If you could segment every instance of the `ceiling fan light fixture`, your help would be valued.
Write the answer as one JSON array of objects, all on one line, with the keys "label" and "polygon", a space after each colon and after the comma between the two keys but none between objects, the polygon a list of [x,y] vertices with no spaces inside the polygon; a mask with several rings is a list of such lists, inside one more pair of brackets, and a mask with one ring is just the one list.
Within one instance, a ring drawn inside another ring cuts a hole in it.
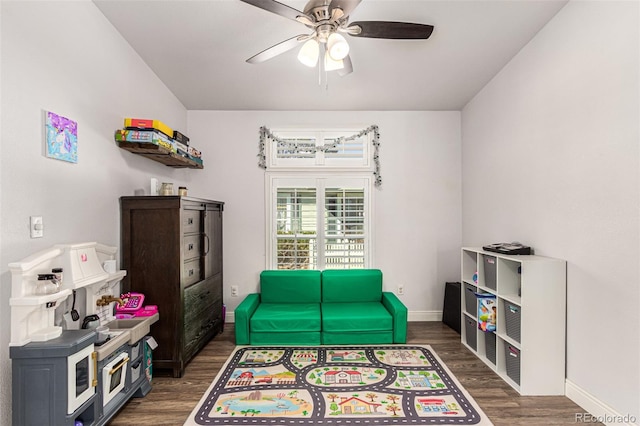
[{"label": "ceiling fan light fixture", "polygon": [[310,39],[304,43],[299,52],[297,57],[300,62],[306,66],[311,67],[315,67],[318,61],[319,55],[319,47],[318,42],[314,39]]},{"label": "ceiling fan light fixture", "polygon": [[350,47],[346,40],[341,34],[334,32],[328,37],[327,44],[327,50],[332,59],[336,61],[340,61],[346,57],[349,53]]},{"label": "ceiling fan light fixture", "polygon": [[344,63],[342,59],[338,60],[333,59],[329,53],[329,50],[325,55],[324,62],[325,60],[325,70],[328,71],[332,71],[342,69],[344,68]]}]

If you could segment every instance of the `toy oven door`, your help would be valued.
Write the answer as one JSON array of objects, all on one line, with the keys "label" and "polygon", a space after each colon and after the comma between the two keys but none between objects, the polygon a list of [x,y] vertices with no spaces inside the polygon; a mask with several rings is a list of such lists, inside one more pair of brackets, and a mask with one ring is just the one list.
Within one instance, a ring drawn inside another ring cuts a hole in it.
[{"label": "toy oven door", "polygon": [[67,413],[71,414],[75,411],[95,394],[95,388],[97,385],[96,375],[97,371],[97,359],[93,343],[78,352],[67,357],[68,385],[68,402]]},{"label": "toy oven door", "polygon": [[102,374],[103,406],[106,406],[118,393],[124,389],[129,359],[128,353],[125,351],[118,355],[111,361],[102,368]]}]

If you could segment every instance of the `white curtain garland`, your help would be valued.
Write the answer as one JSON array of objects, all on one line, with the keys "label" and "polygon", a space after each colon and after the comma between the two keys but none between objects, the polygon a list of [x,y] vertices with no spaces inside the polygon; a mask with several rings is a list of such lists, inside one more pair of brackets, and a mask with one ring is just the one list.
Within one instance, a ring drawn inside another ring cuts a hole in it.
[{"label": "white curtain garland", "polygon": [[315,154],[319,151],[325,152],[331,149],[337,148],[340,144],[357,139],[368,134],[373,133],[372,144],[374,148],[373,156],[374,166],[375,186],[381,186],[382,180],[380,173],[379,151],[380,141],[379,142],[380,135],[379,130],[377,125],[372,125],[354,135],[346,137],[340,137],[332,143],[320,146],[310,147],[307,145],[300,147],[297,143],[281,139],[275,135],[265,126],[260,127],[260,135],[258,159],[259,168],[267,169],[266,156],[266,146],[267,140],[275,141],[278,147],[287,149],[287,150],[295,153],[302,152]]}]

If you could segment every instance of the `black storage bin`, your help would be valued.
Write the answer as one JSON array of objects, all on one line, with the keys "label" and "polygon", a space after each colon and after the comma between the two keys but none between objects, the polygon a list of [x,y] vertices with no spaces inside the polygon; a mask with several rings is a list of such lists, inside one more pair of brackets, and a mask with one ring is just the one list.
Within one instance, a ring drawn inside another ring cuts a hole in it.
[{"label": "black storage bin", "polygon": [[469,315],[477,316],[477,299],[475,294],[478,288],[474,286],[467,283],[465,283],[465,310]]},{"label": "black storage bin", "polygon": [[515,382],[519,385],[520,383],[520,350],[509,344],[505,343],[505,354],[506,368],[507,376],[511,378]]},{"label": "black storage bin", "polygon": [[447,282],[445,285],[445,289],[443,313],[443,322],[459,334],[461,333],[461,282]]},{"label": "black storage bin", "polygon": [[475,350],[477,350],[477,338],[476,334],[477,324],[475,320],[466,316],[464,317],[465,321],[466,343]]},{"label": "black storage bin", "polygon": [[504,317],[506,329],[506,335],[520,343],[521,340],[521,307],[519,306],[505,301],[504,306]]},{"label": "black storage bin", "polygon": [[491,332],[485,332],[485,350],[487,359],[495,365],[496,363],[496,337],[495,333]]},{"label": "black storage bin", "polygon": [[496,290],[496,279],[497,259],[495,256],[483,255],[484,271],[484,286]]}]

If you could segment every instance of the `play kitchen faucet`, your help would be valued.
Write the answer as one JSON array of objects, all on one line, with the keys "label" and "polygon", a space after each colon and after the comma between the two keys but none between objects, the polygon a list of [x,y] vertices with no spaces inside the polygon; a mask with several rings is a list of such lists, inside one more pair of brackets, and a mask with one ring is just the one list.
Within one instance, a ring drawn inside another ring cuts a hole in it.
[{"label": "play kitchen faucet", "polygon": [[120,298],[114,297],[111,295],[103,295],[101,298],[96,301],[96,305],[99,306],[106,306],[110,304],[112,302],[117,302],[119,306],[124,306],[124,301]]}]

